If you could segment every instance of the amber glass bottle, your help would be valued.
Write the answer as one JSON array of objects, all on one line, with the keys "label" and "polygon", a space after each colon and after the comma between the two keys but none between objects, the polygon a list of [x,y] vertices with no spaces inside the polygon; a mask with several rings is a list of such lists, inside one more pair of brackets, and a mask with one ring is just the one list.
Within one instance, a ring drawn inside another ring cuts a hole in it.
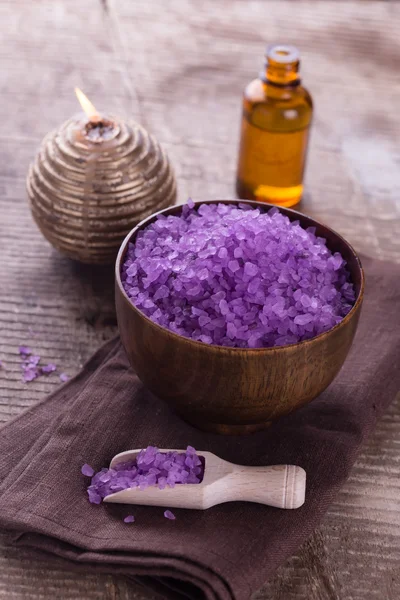
[{"label": "amber glass bottle", "polygon": [[242,124],[236,187],[239,198],[254,199],[288,207],[296,204],[300,201],[303,190],[303,179],[312,113],[312,100],[308,91],[300,85],[299,70],[299,52],[295,47],[283,45],[275,45],[268,48],[266,54],[265,72],[247,86],[244,92]]}]

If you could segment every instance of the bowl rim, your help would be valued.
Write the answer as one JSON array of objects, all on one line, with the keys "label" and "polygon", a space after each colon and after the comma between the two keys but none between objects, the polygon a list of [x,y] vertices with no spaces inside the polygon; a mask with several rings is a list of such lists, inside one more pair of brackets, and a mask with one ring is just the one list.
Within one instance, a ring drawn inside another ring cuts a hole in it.
[{"label": "bowl rim", "polygon": [[158,328],[164,334],[169,335],[183,343],[196,346],[203,349],[210,349],[236,353],[274,353],[284,349],[295,349],[301,346],[304,347],[314,342],[328,337],[333,331],[337,331],[348,323],[360,307],[363,301],[365,282],[365,277],[360,258],[350,243],[333,229],[310,216],[290,208],[268,203],[241,199],[214,199],[210,200],[194,200],[194,205],[221,203],[228,204],[247,204],[255,207],[259,207],[266,211],[275,208],[279,210],[283,209],[283,214],[287,213],[310,220],[310,227],[315,225],[325,228],[338,238],[346,245],[356,261],[360,272],[360,289],[354,304],[351,309],[340,322],[333,327],[309,339],[287,345],[257,348],[238,348],[214,344],[207,344],[176,333],[169,329],[158,324],[153,321],[134,305],[126,293],[121,280],[121,265],[131,239],[136,233],[155,220],[158,216],[183,207],[186,203],[173,205],[151,214],[136,225],[125,237],[118,252],[115,263],[115,280],[125,301],[129,304],[130,308],[157,330]]}]

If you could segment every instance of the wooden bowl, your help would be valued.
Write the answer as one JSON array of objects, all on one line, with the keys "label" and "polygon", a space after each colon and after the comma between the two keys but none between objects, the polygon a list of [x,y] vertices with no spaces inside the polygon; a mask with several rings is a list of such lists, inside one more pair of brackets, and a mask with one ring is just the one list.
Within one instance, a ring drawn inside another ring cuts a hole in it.
[{"label": "wooden bowl", "polygon": [[[176,334],[154,323],[131,303],[122,286],[120,273],[129,242],[133,242],[138,231],[153,222],[159,214],[180,214],[182,206],[175,206],[163,210],[144,220],[130,232],[122,244],[116,262],[116,305],[120,335],[131,364],[144,384],[156,395],[166,401],[187,421],[201,429],[226,434],[243,434],[264,428],[274,420],[306,404],[318,396],[334,379],[344,362],[353,340],[357,328],[364,293],[364,276],[360,260],[351,246],[337,233],[307,216],[286,208],[278,208],[293,221],[298,219],[303,227],[315,226],[317,235],[326,238],[328,247],[333,251],[339,251],[347,262],[356,294],[355,305],[337,326],[311,339],[290,345],[270,348],[243,349],[204,344]],[[220,200],[205,202],[244,203],[267,210],[273,206],[253,201]]]}]

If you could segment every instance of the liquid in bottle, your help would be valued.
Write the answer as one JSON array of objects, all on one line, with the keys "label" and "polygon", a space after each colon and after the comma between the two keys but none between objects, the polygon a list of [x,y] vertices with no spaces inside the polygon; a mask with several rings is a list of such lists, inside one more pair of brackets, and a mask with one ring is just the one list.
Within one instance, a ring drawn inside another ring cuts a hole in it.
[{"label": "liquid in bottle", "polygon": [[299,73],[299,51],[292,46],[276,45],[267,48],[266,54],[265,71],[248,85],[244,91],[242,123],[236,187],[238,196],[245,199],[252,199],[289,207],[299,203],[303,190],[303,180],[313,108],[311,96],[301,84]]}]

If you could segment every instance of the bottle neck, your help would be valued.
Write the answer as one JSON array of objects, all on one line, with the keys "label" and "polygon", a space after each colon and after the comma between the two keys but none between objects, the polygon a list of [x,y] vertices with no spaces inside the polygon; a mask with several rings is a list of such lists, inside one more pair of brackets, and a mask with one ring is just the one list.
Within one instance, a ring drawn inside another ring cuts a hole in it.
[{"label": "bottle neck", "polygon": [[299,85],[301,81],[299,74],[299,69],[300,63],[298,50],[292,46],[280,45],[275,45],[267,48],[265,66],[265,70],[260,77],[265,83],[280,87],[293,87]]}]

